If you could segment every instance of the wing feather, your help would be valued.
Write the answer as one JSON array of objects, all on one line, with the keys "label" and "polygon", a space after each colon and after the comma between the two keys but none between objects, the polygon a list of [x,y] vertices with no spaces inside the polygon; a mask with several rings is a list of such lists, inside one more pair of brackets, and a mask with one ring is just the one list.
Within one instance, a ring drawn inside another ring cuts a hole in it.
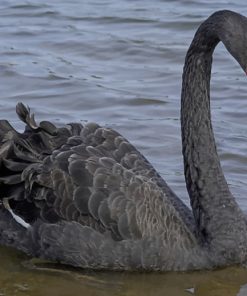
[{"label": "wing feather", "polygon": [[[0,140],[4,148],[0,153],[1,167],[0,180],[4,195],[8,194],[9,198],[13,199],[12,206],[14,212],[18,207],[18,212],[25,220],[29,215],[28,211],[21,212],[21,206],[16,204],[21,200],[23,207],[28,203],[32,203],[36,210],[32,212],[36,215],[31,223],[38,219],[51,223],[55,221],[74,221],[106,234],[110,233],[114,240],[137,239],[155,234],[166,235],[174,226],[172,221],[178,221],[189,232],[183,220],[183,211],[189,211],[176,197],[147,160],[123,137],[115,131],[109,128],[104,128],[94,123],[90,123],[83,126],[79,124],[71,124],[64,128],[57,128],[51,123],[46,121],[38,125],[28,109],[20,104],[17,108],[18,115],[27,125],[25,132],[19,135],[6,121],[0,122],[0,128],[9,133],[10,137],[3,136],[0,130]],[[13,185],[17,186],[11,190],[5,186]]]}]

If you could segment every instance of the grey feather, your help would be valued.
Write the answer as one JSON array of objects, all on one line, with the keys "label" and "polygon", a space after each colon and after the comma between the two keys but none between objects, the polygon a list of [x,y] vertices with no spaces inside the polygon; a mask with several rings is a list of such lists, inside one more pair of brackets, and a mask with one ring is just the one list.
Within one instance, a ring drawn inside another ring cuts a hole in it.
[{"label": "grey feather", "polygon": [[100,205],[103,200],[107,198],[107,197],[104,193],[100,191],[95,191],[90,197],[88,204],[90,214],[96,219],[98,220],[99,219],[98,210]]},{"label": "grey feather", "polygon": [[89,210],[88,209],[88,202],[91,194],[90,190],[86,187],[80,187],[76,188],[73,195],[73,199],[75,207],[78,209],[81,214],[88,214]]},{"label": "grey feather", "polygon": [[[230,11],[219,11],[214,14],[200,26],[186,55],[183,78],[181,108],[182,141],[186,182],[192,207],[192,211],[177,197],[148,161],[136,148],[117,132],[109,128],[100,127],[97,123],[84,124],[72,123],[60,128],[47,121],[38,124],[29,108],[18,102],[16,108],[17,115],[26,125],[24,132],[19,134],[5,119],[0,122],[0,244],[14,247],[31,255],[85,268],[115,270],[186,270],[208,268],[233,264],[240,264],[247,260],[247,226],[246,219],[229,190],[218,159],[210,115],[210,77],[213,51],[220,39],[246,72],[247,18]],[[24,221],[22,225],[17,221]]]},{"label": "grey feather", "polygon": [[123,238],[124,239],[131,239],[131,235],[130,230],[128,225],[128,221],[127,214],[125,213],[123,213],[120,217],[118,221],[118,227],[120,234]]},{"label": "grey feather", "polygon": [[114,224],[114,222],[111,218],[111,213],[108,204],[107,199],[104,199],[100,204],[98,209],[98,213],[99,219],[104,226],[105,227],[108,229],[113,222]]}]

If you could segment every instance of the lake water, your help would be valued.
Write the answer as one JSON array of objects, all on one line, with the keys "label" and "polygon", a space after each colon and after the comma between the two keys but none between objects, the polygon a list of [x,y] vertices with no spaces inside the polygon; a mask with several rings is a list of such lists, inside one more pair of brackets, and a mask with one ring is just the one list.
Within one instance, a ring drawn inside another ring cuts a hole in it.
[{"label": "lake water", "polygon": [[[179,120],[181,77],[185,53],[199,24],[214,11],[221,9],[230,9],[247,15],[246,1],[242,0],[227,1],[197,0],[150,1],[144,0],[54,0],[50,1],[34,0],[27,1],[9,0],[1,0],[0,8],[0,118],[9,119],[20,131],[23,127],[15,115],[15,106],[18,100],[28,104],[36,114],[38,120],[48,119],[60,125],[72,121],[95,121],[103,125],[113,127],[131,141],[150,161],[173,189],[185,202],[189,204],[184,182],[181,151],[180,126]],[[102,273],[87,273],[81,270],[52,268],[31,261],[22,254],[1,247],[0,252],[0,295],[173,295],[221,295],[238,296],[247,295],[247,270],[240,268],[232,268],[210,272],[151,274]],[[215,50],[212,78],[212,115],[218,150],[226,177],[231,189],[243,210],[247,210],[246,190],[247,182],[247,124],[246,76],[222,45]]]}]

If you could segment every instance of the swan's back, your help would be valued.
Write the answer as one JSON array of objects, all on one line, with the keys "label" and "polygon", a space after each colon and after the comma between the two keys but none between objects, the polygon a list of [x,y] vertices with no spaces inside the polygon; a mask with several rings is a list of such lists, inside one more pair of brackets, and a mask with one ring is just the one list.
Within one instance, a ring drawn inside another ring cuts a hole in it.
[{"label": "swan's back", "polygon": [[[24,134],[18,134],[7,121],[0,121],[1,148],[0,152],[1,162],[1,199],[7,201],[12,211],[30,225],[27,232],[33,232],[29,229],[38,228],[38,238],[33,240],[49,241],[48,246],[44,244],[38,247],[40,254],[47,252],[51,258],[58,255],[52,249],[52,244],[49,237],[58,235],[62,237],[63,229],[70,229],[60,244],[60,248],[63,253],[66,248],[65,241],[75,244],[81,232],[87,231],[87,235],[81,234],[85,239],[95,233],[97,242],[103,244],[108,241],[114,244],[124,242],[124,248],[138,242],[142,242],[146,239],[156,238],[167,250],[183,249],[196,244],[193,225],[190,212],[187,208],[173,193],[150,164],[130,143],[114,130],[107,128],[103,128],[93,123],[84,125],[78,124],[71,124],[64,128],[57,128],[49,122],[41,122],[39,126],[24,105],[18,103],[17,108],[18,115],[27,125]],[[53,226],[53,234],[44,229],[44,225]],[[88,256],[81,246],[80,256]],[[103,265],[94,258],[92,265]],[[64,253],[60,261],[68,261]],[[12,244],[18,247],[18,241]]]}]

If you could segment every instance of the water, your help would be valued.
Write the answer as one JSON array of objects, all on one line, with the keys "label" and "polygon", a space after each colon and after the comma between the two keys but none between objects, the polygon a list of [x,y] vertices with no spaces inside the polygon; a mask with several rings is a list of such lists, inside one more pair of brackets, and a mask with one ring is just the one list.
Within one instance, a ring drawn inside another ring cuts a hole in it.
[{"label": "water", "polygon": [[[16,117],[14,110],[17,102],[21,101],[29,105],[36,112],[38,120],[48,119],[60,125],[72,121],[93,121],[115,128],[137,146],[162,175],[177,194],[188,204],[188,199],[184,184],[181,152],[179,119],[181,75],[185,53],[199,23],[214,11],[220,9],[231,9],[247,15],[247,8],[244,0],[226,1],[179,0],[175,1],[99,0],[73,0],[69,1],[55,0],[46,3],[40,0],[21,1],[15,0],[1,0],[0,5],[0,118],[7,118],[20,130],[24,127]],[[2,248],[0,254],[0,295],[139,295],[188,295],[193,292],[197,295],[246,295],[247,271],[238,267],[211,272],[153,274],[99,273],[88,273],[76,270],[59,271],[50,269],[30,268],[29,264],[24,264],[28,259],[22,254]],[[246,119],[247,115],[246,86],[246,78],[239,67],[222,46],[218,46],[215,53],[212,80],[212,115],[218,150],[227,180],[242,209],[247,210],[245,195],[247,167],[246,143],[247,137]]]}]

